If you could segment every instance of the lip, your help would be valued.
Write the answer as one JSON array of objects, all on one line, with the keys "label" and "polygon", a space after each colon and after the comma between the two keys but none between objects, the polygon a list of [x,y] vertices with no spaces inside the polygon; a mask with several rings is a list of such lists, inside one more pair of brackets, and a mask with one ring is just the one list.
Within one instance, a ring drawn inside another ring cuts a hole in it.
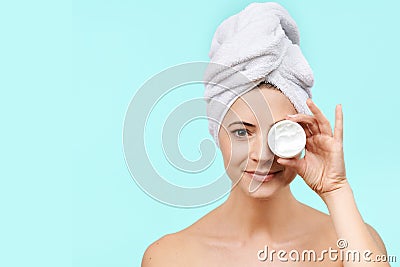
[{"label": "lip", "polygon": [[245,171],[246,175],[247,174],[253,179],[260,182],[267,182],[271,180],[278,174],[283,171],[281,169],[280,171],[270,172],[261,172],[249,171]]}]

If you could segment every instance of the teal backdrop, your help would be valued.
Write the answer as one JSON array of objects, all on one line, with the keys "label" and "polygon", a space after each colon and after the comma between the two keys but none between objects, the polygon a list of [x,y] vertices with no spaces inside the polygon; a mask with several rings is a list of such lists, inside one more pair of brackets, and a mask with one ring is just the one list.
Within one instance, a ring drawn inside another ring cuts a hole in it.
[{"label": "teal backdrop", "polygon": [[[242,10],[252,1],[129,1],[125,0],[71,1],[17,1],[0,2],[0,90],[1,137],[0,200],[1,205],[0,234],[0,266],[83,266],[139,266],[146,247],[165,234],[178,231],[188,226],[217,206],[225,199],[197,208],[179,208],[163,204],[144,193],[132,178],[125,163],[122,141],[122,130],[126,110],[136,91],[152,76],[169,67],[185,62],[206,61],[213,33],[224,19]],[[342,103],[344,113],[344,144],[347,173],[364,220],[377,230],[385,242],[389,254],[400,258],[398,197],[400,193],[399,134],[400,130],[399,107],[400,18],[398,1],[324,1],[310,0],[298,1],[280,0],[297,22],[301,35],[301,47],[315,73],[314,99],[333,124],[335,104]],[[189,160],[199,157],[198,144],[200,138],[210,138],[205,120],[190,125],[182,132],[181,151]],[[311,206],[326,212],[324,204],[298,177],[293,183],[293,191],[298,199]],[[174,173],[174,183],[191,184],[188,174]],[[170,166],[154,159],[155,167],[162,173],[168,173]],[[194,86],[185,97],[202,96],[202,88]],[[155,127],[146,138],[157,143],[160,135]],[[222,166],[221,155],[216,155],[215,172],[219,172]],[[156,148],[149,152],[152,159],[162,158]],[[202,184],[200,176],[196,176],[196,184]]]}]

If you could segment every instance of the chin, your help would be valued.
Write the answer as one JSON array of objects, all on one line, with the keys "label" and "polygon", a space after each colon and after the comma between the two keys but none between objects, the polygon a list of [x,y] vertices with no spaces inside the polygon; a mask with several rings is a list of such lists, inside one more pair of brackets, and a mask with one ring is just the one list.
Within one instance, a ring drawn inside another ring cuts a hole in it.
[{"label": "chin", "polygon": [[286,186],[282,185],[279,185],[271,183],[270,184],[266,183],[262,183],[261,185],[256,184],[254,189],[254,186],[252,190],[249,189],[250,185],[250,183],[243,183],[245,184],[241,185],[241,190],[249,197],[257,199],[267,199],[272,198],[278,194],[280,190]]},{"label": "chin", "polygon": [[251,198],[263,200],[262,199],[266,200],[269,199],[276,197],[283,188],[284,187],[279,187],[275,188],[267,187],[263,185],[261,185],[256,191],[252,192],[249,192],[247,189],[247,195]]}]

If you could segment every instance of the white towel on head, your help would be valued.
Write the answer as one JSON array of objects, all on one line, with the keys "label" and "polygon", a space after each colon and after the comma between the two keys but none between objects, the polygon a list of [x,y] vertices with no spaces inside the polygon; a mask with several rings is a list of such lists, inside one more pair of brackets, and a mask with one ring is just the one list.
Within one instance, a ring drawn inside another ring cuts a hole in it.
[{"label": "white towel on head", "polygon": [[296,24],[287,11],[277,3],[269,2],[265,3],[252,3],[239,13],[230,17],[221,23],[214,35],[209,53],[210,63],[205,72],[204,81],[206,89],[204,95],[207,105],[207,114],[209,118],[209,130],[218,147],[218,134],[221,122],[229,108],[237,98],[252,89],[261,82],[265,82],[273,84],[287,96],[299,113],[311,114],[306,104],[306,99],[311,97],[311,88],[314,82],[313,73],[302,53],[299,46],[299,32]]}]

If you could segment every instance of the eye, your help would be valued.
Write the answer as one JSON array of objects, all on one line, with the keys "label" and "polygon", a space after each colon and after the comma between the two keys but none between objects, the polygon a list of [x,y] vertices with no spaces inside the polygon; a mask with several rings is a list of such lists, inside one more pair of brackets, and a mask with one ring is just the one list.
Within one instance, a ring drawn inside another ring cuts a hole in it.
[{"label": "eye", "polygon": [[238,129],[231,132],[237,137],[246,137],[249,132],[245,129]]}]

